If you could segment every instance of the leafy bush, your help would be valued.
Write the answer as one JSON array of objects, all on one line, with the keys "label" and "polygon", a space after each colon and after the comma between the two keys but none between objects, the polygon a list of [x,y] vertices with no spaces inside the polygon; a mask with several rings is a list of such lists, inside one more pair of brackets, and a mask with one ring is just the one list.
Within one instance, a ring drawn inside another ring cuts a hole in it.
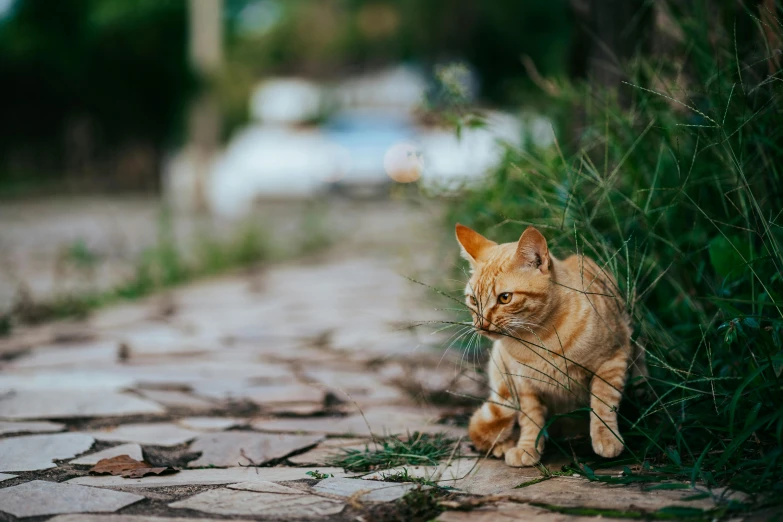
[{"label": "leafy bush", "polygon": [[560,87],[560,102],[581,101],[590,125],[581,137],[579,150],[570,154],[558,146],[545,150],[509,150],[504,163],[480,186],[468,189],[450,205],[449,226],[459,221],[502,241],[516,241],[525,225],[536,225],[547,237],[554,252],[565,256],[577,252],[591,257],[617,276],[619,293],[626,302],[637,329],[633,340],[647,348],[652,402],[639,405],[639,413],[624,419],[628,454],[652,469],[710,485],[723,485],[750,493],[783,491],[783,394],[781,388],[783,311],[783,227],[783,110],[780,60],[767,55],[765,23],[743,12],[759,30],[744,47],[729,28],[706,27],[706,19],[682,14],[674,20],[685,37],[670,55],[635,62],[620,93],[627,103],[623,108],[613,93],[592,91],[589,86]]}]

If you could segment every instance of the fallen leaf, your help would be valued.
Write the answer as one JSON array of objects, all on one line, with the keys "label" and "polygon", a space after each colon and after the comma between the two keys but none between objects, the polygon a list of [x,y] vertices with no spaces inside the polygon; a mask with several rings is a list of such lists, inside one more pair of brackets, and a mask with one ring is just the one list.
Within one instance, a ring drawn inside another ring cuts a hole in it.
[{"label": "fallen leaf", "polygon": [[129,478],[141,478],[150,475],[159,475],[175,473],[180,470],[168,467],[153,467],[147,462],[135,460],[128,455],[120,455],[115,457],[100,460],[89,470],[91,474],[101,475],[107,474]]}]

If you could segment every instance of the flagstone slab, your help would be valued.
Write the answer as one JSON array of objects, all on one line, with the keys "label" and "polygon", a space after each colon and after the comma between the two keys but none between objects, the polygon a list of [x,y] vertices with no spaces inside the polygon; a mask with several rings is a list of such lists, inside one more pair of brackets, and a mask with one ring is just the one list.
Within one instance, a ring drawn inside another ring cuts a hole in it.
[{"label": "flagstone slab", "polygon": [[86,365],[93,365],[98,362],[109,363],[116,361],[118,352],[118,341],[99,341],[84,344],[50,345],[33,348],[30,352],[10,362],[8,367],[16,369],[39,368],[82,368]]},{"label": "flagstone slab", "polygon": [[70,461],[70,464],[81,465],[95,465],[98,461],[122,455],[126,455],[138,461],[143,461],[142,447],[139,444],[131,443],[116,446],[94,453],[86,455],[74,460]]},{"label": "flagstone slab", "polygon": [[231,360],[229,348],[224,359],[223,352],[214,353],[207,357],[193,359],[185,365],[184,369],[202,379],[233,379],[237,380],[252,379],[255,384],[282,382],[292,382],[293,376],[291,369],[287,364],[270,363],[259,360]]},{"label": "flagstone slab", "polygon": [[197,411],[209,410],[215,408],[215,404],[186,392],[175,390],[148,390],[140,389],[136,392],[148,399],[165,406],[169,408],[179,408]]},{"label": "flagstone slab", "polygon": [[[359,357],[399,355],[412,355],[421,349],[421,344],[414,336],[407,332],[388,332],[389,325],[381,322],[371,321],[359,328],[354,324],[340,328],[333,334],[332,345],[336,350],[344,350],[356,353]],[[410,321],[414,325],[418,320]]]},{"label": "flagstone slab", "polygon": [[131,354],[136,355],[177,355],[194,354],[223,349],[222,343],[215,337],[208,334],[191,334],[175,328],[154,323],[142,323],[126,329],[117,336],[130,348]]},{"label": "flagstone slab", "polygon": [[396,500],[400,498],[412,489],[419,487],[414,484],[387,482],[356,479],[350,478],[335,477],[325,479],[316,484],[313,488],[316,492],[344,497],[350,497],[362,502],[366,501],[371,502],[387,502]]},{"label": "flagstone slab", "polygon": [[437,414],[429,413],[420,409],[415,409],[400,407],[373,407],[365,410],[364,415],[357,413],[343,417],[328,417],[277,419],[260,420],[253,423],[253,428],[264,431],[316,433],[321,433],[335,435],[355,435],[366,436],[371,433],[377,435],[402,434],[415,431],[429,432],[452,431],[450,426],[436,424]]},{"label": "flagstone slab", "polygon": [[69,459],[88,450],[94,444],[94,438],[88,435],[80,433],[62,433],[58,434],[34,435],[15,437],[0,440],[0,471],[9,471],[16,472],[41,470],[56,467],[53,460]]},{"label": "flagstone slab", "polygon": [[143,424],[125,424],[110,429],[88,432],[98,440],[107,441],[132,442],[144,445],[149,445],[169,447],[179,445],[198,437],[202,432],[185,428],[173,423],[145,423]]},{"label": "flagstone slab", "polygon": [[324,411],[324,406],[323,402],[312,402],[308,403],[294,403],[270,405],[264,405],[264,412],[271,415],[284,416],[292,417],[290,416],[309,417],[318,414]]},{"label": "flagstone slab", "polygon": [[226,485],[230,489],[241,490],[258,492],[288,494],[298,495],[310,493],[306,486],[302,486],[304,489],[299,489],[292,487],[286,486],[269,481],[260,481],[258,482],[253,482],[241,483]]},{"label": "flagstone slab", "polygon": [[311,470],[340,477],[345,475],[342,468],[274,467],[265,468],[251,467],[234,467],[222,469],[187,469],[171,475],[151,476],[138,479],[130,479],[119,476],[88,476],[72,478],[66,482],[80,485],[111,488],[116,487],[155,487],[189,485],[215,485],[265,481],[285,481],[300,480],[310,478],[306,473]]},{"label": "flagstone slab", "polygon": [[28,390],[9,393],[0,397],[0,419],[59,419],[104,416],[123,416],[143,414],[162,414],[166,410],[158,404],[132,395],[103,390],[72,390]]},{"label": "flagstone slab", "polygon": [[[139,387],[155,389],[162,385],[176,384],[193,387],[204,386],[214,382],[222,382],[224,387],[229,388],[232,382],[240,386],[252,384],[283,382],[290,382],[294,379],[289,366],[258,362],[223,360],[220,351],[208,357],[185,357],[167,362],[130,364],[114,367],[111,372],[132,378]],[[245,380],[252,379],[252,383]]]},{"label": "flagstone slab", "polygon": [[0,482],[14,478],[18,477],[17,476],[17,475],[8,474],[4,473],[0,473]]},{"label": "flagstone slab", "polygon": [[221,467],[228,467],[240,465],[259,465],[274,459],[281,458],[293,452],[316,444],[323,438],[318,435],[296,435],[257,433],[246,431],[231,431],[229,432],[212,433],[199,436],[190,446],[190,451],[202,453],[201,457],[189,463],[188,467],[216,466]]},{"label": "flagstone slab", "polygon": [[613,485],[597,482],[592,482],[580,477],[557,477],[522,488],[506,491],[504,495],[522,502],[542,503],[562,507],[578,507],[604,509],[653,511],[671,506],[707,509],[714,507],[710,498],[688,501],[682,499],[696,493],[693,489],[644,491],[637,485]]},{"label": "flagstone slab", "polygon": [[118,304],[95,311],[90,315],[89,324],[93,327],[99,330],[110,330],[132,324],[140,323],[152,314],[153,309],[147,302],[135,302],[129,303]]},{"label": "flagstone slab", "polygon": [[380,383],[377,375],[364,370],[353,372],[324,369],[306,371],[305,378],[310,382],[320,383],[344,401],[349,402],[356,401],[363,405],[368,404],[380,404],[406,401],[407,397],[400,389]]},{"label": "flagstone slab", "polygon": [[193,383],[193,391],[196,396],[220,400],[248,400],[260,405],[279,404],[284,403],[323,402],[325,394],[324,390],[311,385],[294,382],[257,385],[235,379],[220,379]]},{"label": "flagstone slab", "polygon": [[35,422],[24,422],[0,421],[0,435],[20,433],[42,433],[63,431],[65,428],[64,424],[43,421]]},{"label": "flagstone slab", "polygon": [[301,454],[292,456],[287,458],[289,462],[299,465],[324,465],[332,458],[341,455],[344,450],[357,450],[361,451],[368,447],[373,448],[372,441],[355,438],[336,438],[334,439],[327,439],[318,444],[318,446],[311,450]]},{"label": "flagstone slab", "polygon": [[[515,468],[507,466],[502,459],[486,458],[459,458],[436,466],[403,466],[373,472],[361,477],[370,480],[382,480],[387,476],[405,473],[412,478],[423,478],[436,481],[439,485],[451,487],[471,494],[482,495],[491,495],[500,494],[512,490],[523,483],[542,476],[536,468]],[[560,466],[550,466],[554,469]]]},{"label": "flagstone slab", "polygon": [[[541,472],[534,467],[518,468],[507,466],[503,459],[487,458],[480,458],[464,476],[459,468],[455,473],[445,472],[443,478],[447,480],[441,484],[454,487],[464,492],[476,495],[494,495],[513,490],[519,485],[534,479],[541,477]],[[458,476],[456,480],[448,480],[449,474]],[[559,469],[559,467],[553,467],[550,469]],[[458,466],[463,466],[462,462]]]},{"label": "flagstone slab", "polygon": [[[59,515],[48,520],[48,522],[221,522],[226,519],[198,518],[179,518],[163,517],[143,515],[94,514],[79,514],[77,515]],[[253,522],[245,519],[237,519],[231,518],[232,522]]]},{"label": "flagstone slab", "polygon": [[345,506],[344,502],[326,498],[320,496],[298,492],[292,493],[250,491],[225,488],[206,491],[184,500],[172,503],[168,507],[196,510],[211,514],[259,516],[287,520],[302,518],[319,518],[336,514],[341,512]]},{"label": "flagstone slab", "polygon": [[[407,465],[373,472],[361,477],[367,480],[383,480],[387,477],[403,473],[412,478],[421,478],[437,482],[441,485],[455,488],[468,482],[468,478],[476,471],[481,463],[481,460],[473,458],[454,458],[453,460],[434,466],[423,466]],[[520,483],[515,482],[515,486]],[[538,471],[535,472],[540,475]],[[514,481],[517,480],[515,476]]]},{"label": "flagstone slab", "polygon": [[265,406],[274,404],[324,402],[325,390],[321,388],[307,384],[299,383],[291,383],[289,384],[274,384],[250,387],[242,392],[241,397],[251,401],[260,406]]},{"label": "flagstone slab", "polygon": [[246,425],[249,422],[244,419],[224,417],[187,417],[176,422],[187,429],[202,431],[220,431],[234,427]]},{"label": "flagstone slab", "polygon": [[143,496],[125,492],[110,491],[76,485],[36,480],[0,490],[0,510],[20,518],[73,513],[113,512],[144,499]]},{"label": "flagstone slab", "polygon": [[43,370],[34,371],[27,370],[15,372],[11,374],[0,374],[0,392],[33,390],[48,391],[56,390],[57,392],[66,390],[87,391],[101,391],[105,390],[118,391],[132,387],[134,383],[134,379],[114,373],[101,371]]}]

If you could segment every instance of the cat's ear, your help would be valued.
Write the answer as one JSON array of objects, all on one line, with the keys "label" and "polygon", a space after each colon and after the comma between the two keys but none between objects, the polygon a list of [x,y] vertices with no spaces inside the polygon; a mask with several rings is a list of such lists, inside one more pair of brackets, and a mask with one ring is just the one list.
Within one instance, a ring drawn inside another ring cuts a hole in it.
[{"label": "cat's ear", "polygon": [[486,238],[477,232],[465,226],[458,223],[456,226],[456,236],[461,248],[462,256],[472,264],[480,261],[486,256],[489,249],[498,244]]},{"label": "cat's ear", "polygon": [[546,240],[542,234],[535,228],[530,225],[523,233],[518,242],[516,254],[520,262],[526,266],[539,270],[546,275],[550,266],[550,258]]}]

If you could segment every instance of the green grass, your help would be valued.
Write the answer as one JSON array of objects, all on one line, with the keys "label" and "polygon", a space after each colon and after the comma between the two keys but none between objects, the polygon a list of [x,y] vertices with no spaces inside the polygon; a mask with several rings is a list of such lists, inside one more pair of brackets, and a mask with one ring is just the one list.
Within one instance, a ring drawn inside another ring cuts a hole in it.
[{"label": "green grass", "polygon": [[441,460],[446,459],[455,454],[455,448],[456,440],[443,433],[430,434],[415,432],[403,438],[396,435],[385,437],[368,444],[364,450],[350,449],[345,449],[329,458],[328,465],[342,467],[347,471],[358,472],[381,470],[407,465],[428,466],[437,465]]},{"label": "green grass", "polygon": [[545,481],[555,477],[572,476],[577,472],[569,467],[565,467],[561,470],[557,471],[552,471],[542,464],[538,464],[537,467],[542,474],[542,476],[526,481],[515,487],[515,489],[519,489],[534,485]]},{"label": "green grass", "polygon": [[440,487],[434,482],[424,477],[411,476],[407,468],[402,468],[404,469],[394,472],[380,473],[380,480],[386,482],[413,483],[435,487]]},{"label": "green grass", "polygon": [[[170,215],[164,211],[159,219],[157,241],[138,255],[133,266],[133,275],[107,290],[88,290],[59,294],[45,300],[34,300],[28,291],[22,288],[11,310],[0,318],[0,335],[9,333],[15,323],[35,324],[57,319],[82,318],[94,310],[118,301],[139,299],[160,291],[202,278],[268,261],[306,254],[326,248],[334,239],[323,229],[321,210],[309,210],[305,215],[300,235],[288,238],[284,248],[278,247],[266,233],[260,223],[250,220],[236,225],[234,232],[226,236],[203,230],[198,233],[189,252],[175,239]],[[90,250],[84,241],[78,240],[64,247],[57,264],[75,271],[88,280],[101,261],[100,255]]]},{"label": "green grass", "polygon": [[313,470],[315,471],[309,471],[304,474],[316,480],[321,480],[334,477],[334,475],[332,474],[321,473],[317,470]]},{"label": "green grass", "polygon": [[[625,399],[620,424],[629,450],[622,456],[643,465],[640,472],[620,479],[629,482],[639,478],[674,479],[712,487],[723,486],[748,493],[748,504],[762,505],[783,499],[783,261],[783,70],[776,66],[772,73],[764,49],[764,31],[750,9],[722,27],[707,27],[696,3],[674,16],[687,38],[668,56],[636,61],[629,68],[630,79],[622,88],[632,102],[621,108],[614,95],[582,85],[562,85],[562,97],[552,103],[583,105],[589,124],[576,151],[560,144],[547,150],[508,150],[504,163],[482,185],[466,188],[450,205],[446,232],[451,235],[455,221],[466,224],[498,241],[516,241],[526,225],[536,225],[547,237],[553,252],[561,258],[577,252],[591,257],[619,280],[615,292],[624,299],[635,326],[633,341],[645,347],[651,375],[647,385],[651,400]],[[758,31],[743,41],[735,41],[734,23],[741,24],[746,16]],[[593,455],[578,456],[594,469],[604,463]],[[715,496],[738,510],[744,507]]]}]

